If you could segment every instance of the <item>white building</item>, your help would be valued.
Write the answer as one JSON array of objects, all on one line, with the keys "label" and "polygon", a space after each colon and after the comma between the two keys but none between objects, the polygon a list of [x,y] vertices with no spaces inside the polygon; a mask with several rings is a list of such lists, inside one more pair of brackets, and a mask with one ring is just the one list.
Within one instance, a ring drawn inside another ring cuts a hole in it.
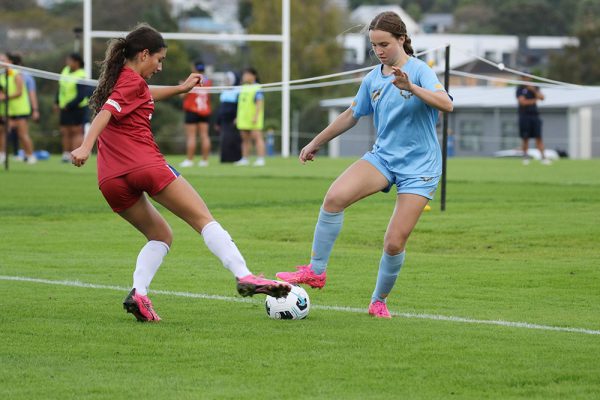
[{"label": "white building", "polygon": [[[449,129],[453,140],[452,153],[458,156],[492,156],[496,151],[520,148],[516,92],[516,87],[450,87],[450,92],[454,99],[454,111],[449,114]],[[587,159],[600,157],[600,87],[585,87],[579,88],[554,87],[541,89],[545,96],[545,100],[537,103],[543,123],[543,137],[546,148],[565,151],[572,159]],[[335,139],[329,145],[329,156],[355,156],[364,154],[374,144],[375,134],[371,117],[365,117],[360,119],[358,124],[349,131]],[[330,122],[351,105],[352,98],[321,100],[320,105],[328,110]]]}]

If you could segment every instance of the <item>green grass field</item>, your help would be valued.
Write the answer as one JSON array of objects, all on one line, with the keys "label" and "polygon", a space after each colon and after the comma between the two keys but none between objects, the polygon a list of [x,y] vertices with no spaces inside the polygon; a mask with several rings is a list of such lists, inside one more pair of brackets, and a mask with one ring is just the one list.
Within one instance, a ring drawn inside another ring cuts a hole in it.
[{"label": "green grass field", "polygon": [[[163,321],[158,324],[140,324],[122,310],[121,302],[128,290],[137,253],[144,243],[142,236],[109,210],[96,186],[94,163],[79,169],[60,163],[56,157],[33,166],[13,163],[9,172],[0,171],[0,399],[421,399],[471,398],[524,399],[599,399],[600,390],[600,161],[562,160],[549,167],[534,163],[524,168],[519,160],[449,159],[447,212],[439,212],[439,190],[431,212],[424,213],[407,246],[407,261],[388,303],[396,318],[376,321],[365,314],[375,280],[385,229],[394,204],[394,195],[377,194],[349,208],[331,259],[327,287],[321,291],[309,290],[314,309],[304,321],[276,321],[266,318],[262,297],[244,303],[236,293],[233,278],[207,250],[201,238],[182,222],[164,211],[174,230],[175,241],[153,283],[151,297]],[[295,160],[269,159],[266,168],[238,168],[213,161],[209,168],[183,170],[185,177],[197,188],[218,220],[232,235],[252,270],[270,275],[307,261],[318,208],[331,181],[353,160],[321,158],[304,167]],[[175,165],[182,157],[169,157]]]}]

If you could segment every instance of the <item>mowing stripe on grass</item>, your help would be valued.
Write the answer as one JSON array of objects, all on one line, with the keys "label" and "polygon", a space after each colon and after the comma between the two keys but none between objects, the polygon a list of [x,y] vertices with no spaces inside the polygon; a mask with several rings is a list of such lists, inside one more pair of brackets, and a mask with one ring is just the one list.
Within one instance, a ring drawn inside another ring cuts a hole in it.
[{"label": "mowing stripe on grass", "polygon": [[[535,324],[524,322],[515,322],[499,320],[479,320],[460,317],[429,314],[393,312],[389,312],[394,316],[407,318],[454,322],[471,324],[492,325],[514,328],[519,328],[550,331],[568,332],[592,335],[600,335],[600,330],[594,330],[582,328],[552,326]],[[74,287],[97,289],[106,289],[127,292],[131,288],[119,286],[88,283],[77,281],[40,279],[25,277],[0,275],[0,281],[15,281]],[[212,295],[197,293],[160,290],[152,290],[153,293],[172,296],[245,303],[258,303],[257,301],[250,299],[217,295]],[[316,309],[364,314],[368,310],[361,308],[357,308],[338,306],[313,305],[311,306]]]}]

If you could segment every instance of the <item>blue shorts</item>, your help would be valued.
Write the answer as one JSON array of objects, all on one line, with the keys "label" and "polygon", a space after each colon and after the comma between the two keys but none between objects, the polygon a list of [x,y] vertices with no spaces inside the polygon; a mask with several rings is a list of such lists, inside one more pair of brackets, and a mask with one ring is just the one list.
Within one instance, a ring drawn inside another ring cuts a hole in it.
[{"label": "blue shorts", "polygon": [[368,152],[361,158],[374,166],[388,181],[389,185],[381,191],[386,193],[390,191],[392,185],[396,185],[397,189],[397,194],[414,194],[422,196],[430,200],[432,200],[437,188],[440,179],[439,175],[435,176],[419,177],[408,177],[399,175],[392,172],[384,161],[372,152]]}]

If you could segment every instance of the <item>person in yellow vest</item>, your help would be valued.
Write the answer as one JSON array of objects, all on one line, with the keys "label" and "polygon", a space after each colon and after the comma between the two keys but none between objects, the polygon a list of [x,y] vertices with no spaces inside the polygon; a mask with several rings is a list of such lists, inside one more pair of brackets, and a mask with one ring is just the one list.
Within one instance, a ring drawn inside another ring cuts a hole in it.
[{"label": "person in yellow vest", "polygon": [[265,146],[262,131],[264,127],[264,95],[258,82],[259,81],[257,71],[252,68],[247,68],[243,71],[242,78],[242,86],[238,98],[238,102],[236,124],[242,139],[242,158],[234,164],[237,165],[249,165],[249,155],[251,146],[253,141],[256,149],[257,158],[253,165],[256,166],[265,166]]},{"label": "person in yellow vest", "polygon": [[77,82],[77,79],[86,79],[87,76],[83,68],[85,64],[80,54],[73,53],[66,57],[66,66],[62,69],[56,101],[55,109],[60,110],[60,130],[62,138],[62,162],[71,162],[71,151],[79,147],[83,141],[84,131],[84,125],[89,122],[88,111],[89,86]]},{"label": "person in yellow vest", "polygon": [[[29,134],[27,120],[31,114],[31,107],[28,92],[22,77],[18,70],[11,68],[4,68],[4,72],[0,76],[0,115],[5,116],[5,103],[8,98],[8,112],[9,126],[16,129],[19,139],[23,146],[26,162],[33,165],[37,160],[33,152],[33,144]],[[6,155],[6,151],[5,134],[0,141],[0,162],[4,162]],[[0,62],[5,63],[11,63],[6,54],[0,54]]]}]

